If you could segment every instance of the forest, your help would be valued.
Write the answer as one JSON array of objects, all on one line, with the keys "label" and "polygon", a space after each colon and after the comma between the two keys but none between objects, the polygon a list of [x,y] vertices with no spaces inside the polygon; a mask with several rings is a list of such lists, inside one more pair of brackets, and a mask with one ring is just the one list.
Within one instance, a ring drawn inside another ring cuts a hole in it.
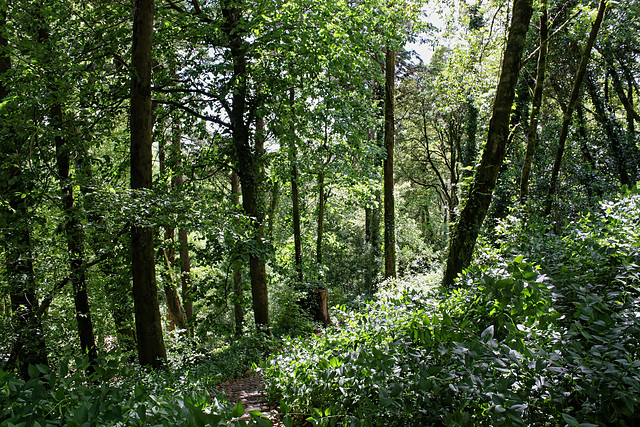
[{"label": "forest", "polygon": [[[83,0],[0,0],[0,426],[579,426],[635,426],[640,419],[640,1],[599,0]],[[244,379],[259,383],[263,408],[252,408],[232,396],[228,385]]]}]

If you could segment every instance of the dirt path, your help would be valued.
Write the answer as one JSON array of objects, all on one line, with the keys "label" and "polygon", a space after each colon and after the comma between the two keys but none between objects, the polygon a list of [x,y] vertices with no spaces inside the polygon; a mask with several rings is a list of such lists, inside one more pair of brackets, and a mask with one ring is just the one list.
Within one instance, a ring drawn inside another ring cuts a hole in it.
[{"label": "dirt path", "polygon": [[235,405],[240,401],[245,411],[245,413],[241,419],[246,420],[250,420],[249,411],[258,411],[271,421],[274,427],[284,426],[280,419],[277,409],[269,406],[263,391],[264,387],[261,376],[257,373],[253,372],[248,372],[244,377],[230,380],[219,385],[220,389],[224,391],[229,402]]}]

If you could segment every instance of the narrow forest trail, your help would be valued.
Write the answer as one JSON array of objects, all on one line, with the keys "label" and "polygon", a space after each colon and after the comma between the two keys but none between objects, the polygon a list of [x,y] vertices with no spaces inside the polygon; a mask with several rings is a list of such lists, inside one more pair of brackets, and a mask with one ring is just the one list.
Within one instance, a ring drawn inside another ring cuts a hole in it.
[{"label": "narrow forest trail", "polygon": [[240,401],[244,409],[243,420],[250,420],[249,411],[258,411],[271,421],[274,427],[284,426],[280,416],[276,408],[270,407],[264,393],[264,386],[261,375],[255,372],[249,372],[241,378],[232,379],[220,384],[219,388],[224,391],[228,401],[235,406]]}]

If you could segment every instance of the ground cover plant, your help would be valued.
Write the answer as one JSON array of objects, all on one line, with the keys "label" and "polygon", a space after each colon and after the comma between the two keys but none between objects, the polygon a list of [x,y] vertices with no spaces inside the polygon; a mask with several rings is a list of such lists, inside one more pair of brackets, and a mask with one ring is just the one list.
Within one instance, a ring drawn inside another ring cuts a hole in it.
[{"label": "ground cover plant", "polygon": [[359,312],[340,312],[340,327],[318,338],[292,340],[285,344],[287,350],[272,357],[264,368],[269,396],[280,403],[290,425],[305,419],[320,425],[633,425],[640,408],[640,372],[638,316],[640,281],[639,196],[629,193],[602,205],[598,212],[580,217],[558,236],[540,222],[534,228],[529,215],[511,219],[507,234],[511,241],[501,241],[498,249],[486,249],[477,263],[465,272],[457,289],[439,289],[431,279],[412,279],[412,283],[392,283]]},{"label": "ground cover plant", "polygon": [[[90,367],[88,359],[62,360],[55,371],[44,365],[32,365],[29,369],[30,378],[26,380],[0,369],[0,426],[128,426],[156,425],[171,426],[247,425],[268,426],[270,422],[256,414],[248,420],[238,420],[245,413],[241,405],[231,404],[216,386],[226,379],[241,375],[252,365],[260,362],[270,344],[261,336],[248,336],[228,345],[217,345],[214,349],[195,345],[191,340],[175,338],[170,351],[168,366],[162,370],[152,371],[141,368],[131,360],[130,356],[115,349],[104,356]],[[94,371],[87,376],[87,369]]]}]

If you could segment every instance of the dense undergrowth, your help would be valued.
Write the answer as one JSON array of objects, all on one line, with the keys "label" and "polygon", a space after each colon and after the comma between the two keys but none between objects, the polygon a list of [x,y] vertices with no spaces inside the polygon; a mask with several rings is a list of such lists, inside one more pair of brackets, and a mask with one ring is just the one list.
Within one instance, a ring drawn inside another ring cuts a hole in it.
[{"label": "dense undergrowth", "polygon": [[[640,413],[640,237],[640,196],[629,193],[603,205],[598,213],[587,215],[565,226],[560,235],[544,220],[522,213],[509,218],[497,227],[497,239],[480,244],[475,264],[462,275],[457,289],[440,289],[440,272],[390,282],[358,311],[344,307],[332,310],[337,326],[316,337],[285,338],[282,342],[266,340],[261,336],[247,336],[230,344],[205,346],[183,338],[171,341],[167,370],[151,372],[143,370],[117,350],[103,355],[90,378],[85,375],[86,360],[57,360],[51,370],[43,366],[30,367],[31,379],[25,380],[0,370],[0,426],[27,426],[244,425],[241,407],[232,407],[214,387],[226,379],[240,375],[271,352],[273,356],[262,364],[268,395],[280,408],[286,425],[421,426],[433,425],[632,426]],[[249,425],[270,425],[269,421],[254,415]]]},{"label": "dense undergrowth", "polygon": [[317,338],[291,340],[264,367],[268,393],[280,405],[288,425],[309,421],[321,425],[421,426],[428,425],[558,425],[581,426],[633,425],[640,414],[640,238],[640,197],[629,193],[612,202],[602,204],[600,213],[588,215],[567,225],[562,234],[556,234],[548,223],[523,214],[511,217],[500,226],[500,238],[492,245],[484,245],[476,264],[465,272],[456,290],[443,290],[436,286],[437,275],[393,283],[358,313],[339,311],[339,327]]},{"label": "dense undergrowth", "polygon": [[7,426],[162,426],[247,425],[269,426],[269,422],[256,415],[248,422],[236,419],[245,412],[241,406],[233,406],[213,387],[228,378],[241,375],[252,365],[259,362],[270,349],[271,342],[255,335],[242,338],[229,345],[218,345],[213,348],[198,346],[189,340],[175,338],[170,344],[169,361],[165,370],[151,371],[143,370],[126,355],[114,350],[98,360],[94,368],[95,372],[88,378],[84,371],[87,367],[87,360],[62,360],[54,371],[42,365],[30,367],[30,379],[25,381],[11,373],[0,370],[0,426]]}]

